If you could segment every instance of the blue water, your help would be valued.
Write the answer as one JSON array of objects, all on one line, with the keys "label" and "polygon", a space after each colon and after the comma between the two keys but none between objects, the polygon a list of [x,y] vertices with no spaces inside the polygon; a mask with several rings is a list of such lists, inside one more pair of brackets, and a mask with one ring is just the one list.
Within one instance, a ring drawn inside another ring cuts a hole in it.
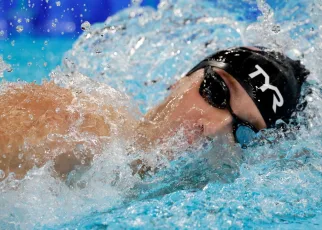
[{"label": "blue water", "polygon": [[18,78],[22,81],[41,83],[43,79],[49,79],[50,72],[60,64],[64,53],[71,48],[76,39],[70,38],[45,38],[23,36],[5,40],[0,40],[0,51],[4,61],[12,67],[12,72],[4,71],[5,80],[10,81],[17,81]]},{"label": "blue water", "polygon": [[[48,73],[56,83],[66,87],[79,88],[87,92],[95,91],[106,84],[129,96],[129,100],[144,112],[161,101],[168,94],[165,89],[202,58],[218,49],[241,45],[265,45],[286,52],[291,56],[300,58],[311,71],[308,87],[313,91],[306,98],[308,105],[305,111],[298,114],[296,118],[302,124],[301,129],[273,144],[266,143],[241,151],[233,152],[218,146],[215,141],[210,143],[207,148],[194,149],[179,154],[172,162],[160,157],[160,149],[144,155],[136,154],[142,157],[148,156],[153,164],[162,165],[162,170],[143,179],[133,176],[127,164],[132,161],[132,156],[127,156],[123,140],[115,140],[93,164],[92,168],[80,176],[71,175],[66,183],[50,177],[50,164],[40,169],[33,169],[24,180],[18,181],[12,178],[0,183],[0,226],[5,229],[233,229],[321,229],[322,192],[321,119],[321,58],[322,40],[321,13],[322,5],[318,1],[300,0],[290,2],[267,1],[231,1],[219,0],[214,2],[202,1],[163,0],[156,10],[149,8],[131,8],[121,12],[110,18],[104,23],[93,25],[71,46],[71,42],[48,42],[53,45],[52,56],[48,58],[49,68],[30,69],[23,66],[30,61],[41,65],[45,54],[40,50],[33,52],[34,60],[29,57],[13,60],[4,60],[13,66],[14,72],[5,74],[5,79],[14,80],[15,67],[21,78],[28,81],[43,79]],[[269,136],[271,140],[281,133],[277,131]],[[57,60],[65,49],[69,49],[61,59]],[[20,43],[31,44],[27,39]]]}]

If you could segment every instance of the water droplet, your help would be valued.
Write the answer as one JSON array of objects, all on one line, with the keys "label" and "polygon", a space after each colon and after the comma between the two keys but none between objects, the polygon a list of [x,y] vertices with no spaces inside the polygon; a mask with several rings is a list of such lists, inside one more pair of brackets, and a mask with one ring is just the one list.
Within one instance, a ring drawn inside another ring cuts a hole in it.
[{"label": "water droplet", "polygon": [[24,154],[23,153],[19,153],[18,155],[18,159],[22,160],[21,159],[23,158]]},{"label": "water droplet", "polygon": [[12,56],[10,55],[7,56],[8,60],[11,60]]},{"label": "water droplet", "polygon": [[32,121],[33,119],[33,115],[31,114],[29,114],[29,117]]},{"label": "water droplet", "polygon": [[8,67],[7,69],[7,73],[8,71],[9,73],[14,71],[13,70],[11,67]]},{"label": "water droplet", "polygon": [[23,30],[24,29],[23,26],[19,25],[16,27],[16,31],[19,33],[21,33]]},{"label": "water droplet", "polygon": [[31,19],[27,18],[25,19],[26,23],[29,23],[31,21],[29,20]]},{"label": "water droplet", "polygon": [[281,29],[279,25],[275,25],[272,27],[272,31],[276,33],[278,33],[282,30]]},{"label": "water droplet", "polygon": [[56,6],[61,6],[61,2],[59,1],[57,1],[56,4]]},{"label": "water droplet", "polygon": [[6,178],[5,177],[5,172],[2,170],[0,170],[0,179]]},{"label": "water droplet", "polygon": [[53,21],[52,26],[54,29],[56,26],[56,25]]},{"label": "water droplet", "polygon": [[131,1],[133,5],[138,6],[142,3],[142,0],[133,0]]},{"label": "water droplet", "polygon": [[47,62],[44,62],[44,66],[46,67],[47,66]]},{"label": "water droplet", "polygon": [[48,41],[46,39],[44,42],[45,47],[47,44],[48,46]]},{"label": "water droplet", "polygon": [[6,156],[4,153],[2,156],[5,160]]},{"label": "water droplet", "polygon": [[17,21],[19,23],[23,22],[22,21],[20,17]]},{"label": "water droplet", "polygon": [[57,113],[61,112],[60,111],[60,108],[56,108],[55,111]]},{"label": "water droplet", "polygon": [[2,29],[0,32],[0,36],[3,36],[4,35],[4,31]]},{"label": "water droplet", "polygon": [[81,24],[81,29],[84,31],[86,31],[90,29],[91,25],[88,21],[85,21],[85,22]]},{"label": "water droplet", "polygon": [[32,62],[28,62],[27,65],[30,66],[32,65]]},{"label": "water droplet", "polygon": [[13,40],[12,42],[11,40],[11,45],[14,46],[15,46],[15,40]]}]

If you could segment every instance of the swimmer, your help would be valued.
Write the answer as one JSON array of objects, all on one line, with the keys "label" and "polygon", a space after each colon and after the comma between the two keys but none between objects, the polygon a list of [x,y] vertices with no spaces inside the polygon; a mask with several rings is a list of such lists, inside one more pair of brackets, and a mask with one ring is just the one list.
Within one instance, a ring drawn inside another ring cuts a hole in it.
[{"label": "swimmer", "polygon": [[[138,121],[124,108],[116,109],[110,106],[99,106],[93,102],[92,96],[80,93],[76,96],[72,90],[63,88],[50,82],[39,85],[34,84],[12,85],[0,97],[0,169],[3,173],[3,180],[11,172],[15,173],[16,178],[23,178],[29,170],[35,166],[40,168],[51,159],[54,163],[54,172],[63,178],[78,165],[89,165],[95,155],[100,153],[105,143],[109,142],[113,136],[133,140],[136,147],[147,152],[155,146],[166,142],[181,129],[186,137],[186,147],[205,137],[227,136],[232,144],[239,143],[244,147],[260,129],[273,128],[278,118],[288,122],[299,101],[301,88],[309,73],[299,61],[295,61],[280,53],[261,48],[249,47],[238,47],[217,52],[203,60],[170,88],[171,92],[164,102],[149,111],[142,120]],[[118,133],[114,132],[111,123],[117,124]]]}]

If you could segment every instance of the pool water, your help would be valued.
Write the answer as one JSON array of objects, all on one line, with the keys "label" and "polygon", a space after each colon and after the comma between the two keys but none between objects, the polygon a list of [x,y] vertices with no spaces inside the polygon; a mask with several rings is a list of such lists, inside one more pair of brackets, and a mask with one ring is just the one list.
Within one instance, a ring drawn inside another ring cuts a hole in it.
[{"label": "pool water", "polygon": [[18,78],[22,81],[41,83],[43,79],[49,79],[49,73],[60,64],[64,53],[71,48],[75,39],[60,37],[62,38],[39,37],[35,38],[33,37],[24,36],[6,40],[0,40],[0,50],[2,58],[7,64],[10,64],[12,72],[4,71],[5,80],[10,81],[16,81]]},{"label": "pool water", "polygon": [[[182,76],[201,59],[219,49],[238,45],[263,45],[285,52],[295,58],[299,58],[312,71],[307,85],[303,88],[303,92],[311,88],[311,93],[306,96],[307,108],[295,116],[302,128],[274,142],[281,133],[277,131],[267,135],[274,144],[267,141],[245,150],[236,147],[236,152],[230,152],[216,144],[216,140],[208,143],[207,147],[200,146],[179,154],[172,162],[161,157],[159,148],[148,154],[135,156],[148,157],[150,162],[162,165],[162,169],[142,179],[132,174],[129,165],[134,156],[128,156],[123,140],[114,140],[94,162],[91,168],[79,175],[71,174],[66,182],[51,177],[51,162],[41,168],[33,168],[24,180],[15,180],[13,174],[0,183],[0,229],[237,229],[321,229],[322,210],[321,101],[321,80],[322,18],[322,3],[314,0],[278,1],[248,0],[238,1],[162,0],[157,9],[133,7],[118,13],[102,23],[93,25],[74,43],[49,40],[53,48],[52,54],[45,57],[41,49],[21,58],[8,60],[8,48],[4,48],[4,61],[12,66],[14,72],[5,72],[5,80],[16,80],[16,76],[27,81],[39,81],[49,74],[53,81],[65,87],[74,87],[90,92],[104,88],[108,93],[113,94],[108,85],[130,97],[110,102],[116,105],[127,102],[135,105],[143,113],[161,101],[168,93],[166,88]],[[15,42],[25,47],[33,41],[27,39]],[[49,63],[45,68],[43,62]],[[46,41],[35,41],[40,44]],[[28,62],[34,63],[28,67]]]}]

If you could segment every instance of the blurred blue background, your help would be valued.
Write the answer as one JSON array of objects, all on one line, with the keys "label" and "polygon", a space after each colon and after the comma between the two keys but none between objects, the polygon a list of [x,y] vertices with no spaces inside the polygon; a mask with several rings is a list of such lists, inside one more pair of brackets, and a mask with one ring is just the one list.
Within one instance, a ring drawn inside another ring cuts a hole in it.
[{"label": "blurred blue background", "polygon": [[29,35],[36,36],[59,36],[63,35],[77,37],[81,32],[80,24],[86,20],[92,23],[105,21],[107,17],[111,16],[120,10],[125,8],[132,4],[132,2],[141,2],[141,6],[150,6],[156,8],[160,0],[143,0],[142,2],[138,0],[60,0],[0,0],[0,39],[5,39],[9,37],[14,37],[20,35],[16,26],[22,26],[23,30],[21,33],[25,30]]},{"label": "blurred blue background", "polygon": [[71,48],[74,42],[83,31],[81,29],[81,24],[86,21],[92,24],[105,21],[108,17],[133,4],[156,8],[160,0],[60,0],[0,0],[0,55],[6,63],[10,64],[12,68],[8,71],[4,73],[4,77],[0,81],[4,79],[8,81],[24,80],[29,82],[34,81],[41,84],[42,79],[48,79],[48,75],[56,66],[60,64],[64,53]]}]

